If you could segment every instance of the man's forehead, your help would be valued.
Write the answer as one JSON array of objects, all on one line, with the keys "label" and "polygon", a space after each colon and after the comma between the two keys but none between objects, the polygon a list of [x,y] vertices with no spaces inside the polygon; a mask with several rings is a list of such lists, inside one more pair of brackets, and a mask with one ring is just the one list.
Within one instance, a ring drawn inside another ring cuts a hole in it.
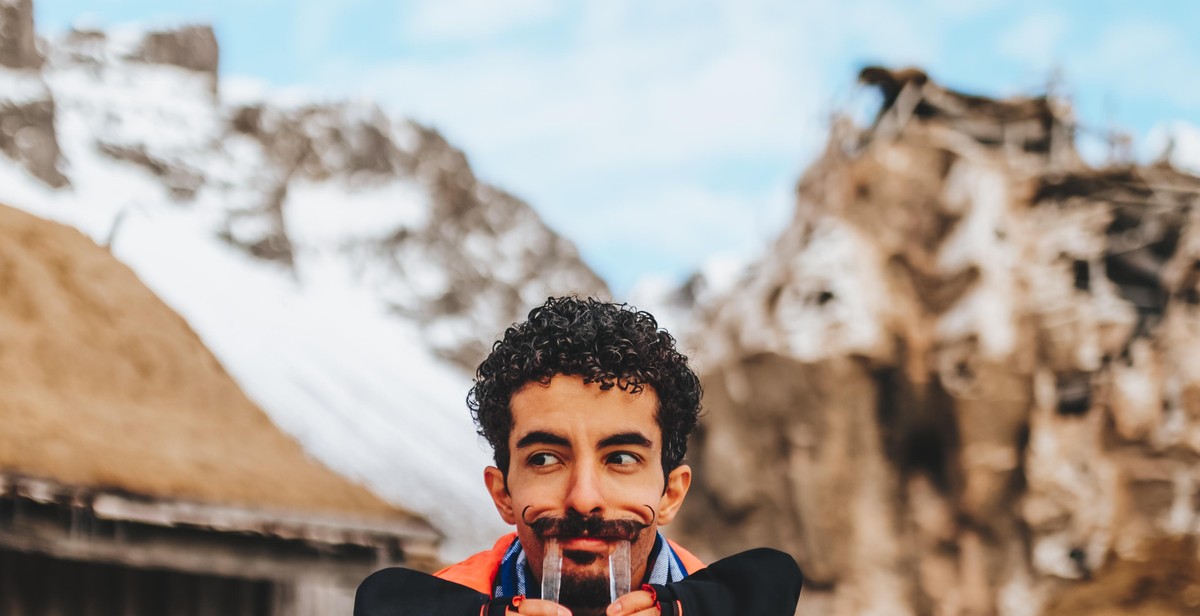
[{"label": "man's forehead", "polygon": [[636,394],[614,387],[603,391],[598,384],[583,382],[581,377],[557,375],[548,384],[530,383],[518,391],[511,399],[512,421],[512,437],[516,442],[535,432],[572,441],[583,439],[596,441],[622,434],[639,434],[655,444],[661,439],[661,433],[657,421],[658,398],[654,391],[648,387]]},{"label": "man's forehead", "polygon": [[515,410],[511,438],[517,442],[533,436],[546,443],[558,442],[565,445],[581,440],[598,442],[616,440],[622,442],[632,441],[635,435],[655,444],[660,440],[661,431],[653,415],[648,413],[643,417],[610,417],[600,420],[586,415],[587,411],[569,409],[559,412],[545,412],[533,411],[526,413]]}]

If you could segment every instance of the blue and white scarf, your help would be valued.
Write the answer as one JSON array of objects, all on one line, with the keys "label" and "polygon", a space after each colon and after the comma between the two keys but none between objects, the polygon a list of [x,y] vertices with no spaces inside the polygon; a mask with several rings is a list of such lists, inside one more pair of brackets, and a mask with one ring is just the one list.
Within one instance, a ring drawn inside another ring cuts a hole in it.
[{"label": "blue and white scarf", "polygon": [[[500,598],[521,595],[531,598],[540,598],[540,585],[535,582],[531,584],[527,582],[534,579],[522,547],[519,540],[514,538],[501,563],[495,579],[494,598]],[[689,574],[662,534],[658,533],[654,547],[648,559],[652,563],[646,583],[655,584],[665,584],[680,581]]]}]

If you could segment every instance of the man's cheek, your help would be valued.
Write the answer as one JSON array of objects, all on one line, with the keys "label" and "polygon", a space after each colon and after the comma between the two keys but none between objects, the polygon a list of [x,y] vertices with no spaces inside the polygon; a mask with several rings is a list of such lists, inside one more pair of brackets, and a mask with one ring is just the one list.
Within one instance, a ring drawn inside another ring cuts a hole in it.
[{"label": "man's cheek", "polygon": [[526,525],[544,515],[558,512],[561,508],[563,499],[556,491],[544,485],[526,485],[514,486],[510,488],[517,517]]},{"label": "man's cheek", "polygon": [[[509,490],[515,504],[519,504],[518,514],[521,510],[527,510],[532,515],[535,511],[540,513],[551,512],[561,508],[565,498],[565,491],[559,483],[543,477],[523,477],[512,481],[511,480]],[[527,517],[525,522],[532,521],[534,517]]]}]

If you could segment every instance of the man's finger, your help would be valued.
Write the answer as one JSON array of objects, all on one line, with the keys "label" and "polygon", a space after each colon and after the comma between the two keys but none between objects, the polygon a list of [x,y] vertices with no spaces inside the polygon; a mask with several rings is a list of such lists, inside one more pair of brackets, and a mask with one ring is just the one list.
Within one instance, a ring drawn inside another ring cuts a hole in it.
[{"label": "man's finger", "polygon": [[526,599],[520,604],[515,612],[511,608],[506,612],[509,614],[518,614],[522,616],[571,616],[571,612],[566,608],[553,602],[539,599]]},{"label": "man's finger", "polygon": [[[644,613],[651,614],[657,614],[657,608],[654,603],[654,596],[648,592],[643,590],[639,590],[627,594],[619,598],[606,609],[606,616],[629,616],[640,615]],[[649,612],[644,612],[647,608],[651,608]]]}]

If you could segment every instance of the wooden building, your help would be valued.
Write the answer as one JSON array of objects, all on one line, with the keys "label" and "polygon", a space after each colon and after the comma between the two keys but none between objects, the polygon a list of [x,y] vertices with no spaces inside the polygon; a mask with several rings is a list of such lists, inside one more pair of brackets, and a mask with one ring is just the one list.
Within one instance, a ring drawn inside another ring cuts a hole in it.
[{"label": "wooden building", "polygon": [[130,270],[77,231],[0,206],[0,616],[103,615],[265,615],[350,614],[354,588],[369,572],[387,565],[433,568],[440,535],[424,518],[388,504],[314,460],[246,397],[182,318],[155,297]]}]

